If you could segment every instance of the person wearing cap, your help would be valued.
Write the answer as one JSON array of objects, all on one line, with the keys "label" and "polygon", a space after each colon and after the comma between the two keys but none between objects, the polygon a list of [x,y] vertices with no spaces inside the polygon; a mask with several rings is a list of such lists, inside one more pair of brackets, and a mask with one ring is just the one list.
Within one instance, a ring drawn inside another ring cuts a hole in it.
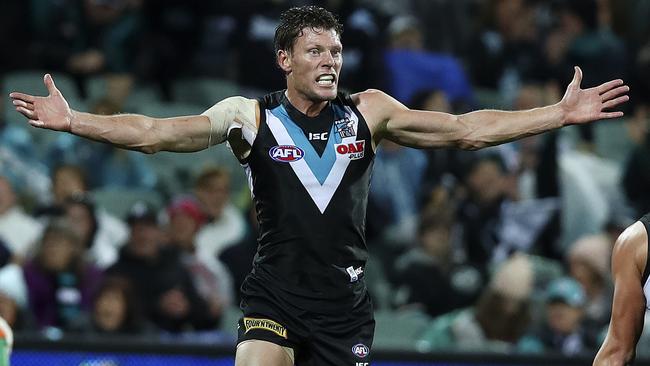
[{"label": "person wearing cap", "polygon": [[142,301],[146,315],[152,323],[160,329],[171,332],[211,329],[217,326],[218,318],[209,313],[207,304],[199,295],[189,271],[182,263],[179,251],[175,246],[164,245],[164,236],[159,224],[157,210],[143,202],[136,202],[130,210],[126,218],[130,228],[130,237],[120,252],[119,260],[106,271],[108,275],[125,277],[133,283]]},{"label": "person wearing cap", "polygon": [[648,279],[650,272],[648,251],[650,243],[648,238],[650,234],[650,212],[627,228],[617,239],[612,252],[611,269],[614,285],[614,291],[611,316],[606,336],[594,360],[593,365],[598,366],[628,365],[634,361],[636,354],[636,346],[643,330],[645,313],[648,307],[648,300],[650,285]]},{"label": "person wearing cap", "polygon": [[178,249],[181,253],[181,260],[191,274],[198,292],[208,304],[210,313],[216,317],[220,317],[225,306],[231,305],[233,296],[232,292],[232,280],[224,266],[216,255],[205,257],[199,256],[196,246],[196,237],[198,232],[208,221],[208,215],[202,210],[200,202],[191,196],[182,196],[175,198],[167,208],[167,213],[169,217],[168,232],[170,239],[170,244]]},{"label": "person wearing cap", "polygon": [[542,328],[539,339],[543,342],[546,350],[560,352],[566,355],[572,355],[585,351],[587,344],[586,335],[581,325],[582,320],[584,316],[584,309],[586,302],[586,298],[585,293],[581,285],[575,279],[568,277],[561,277],[550,283],[545,294],[546,302],[545,306],[546,314],[546,321]]}]

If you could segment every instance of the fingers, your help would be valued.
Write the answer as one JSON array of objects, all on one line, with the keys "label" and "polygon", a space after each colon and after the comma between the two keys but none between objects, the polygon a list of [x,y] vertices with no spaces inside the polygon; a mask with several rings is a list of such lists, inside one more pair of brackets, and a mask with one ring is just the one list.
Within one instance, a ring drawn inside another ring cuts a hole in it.
[{"label": "fingers", "polygon": [[35,101],[36,97],[26,94],[18,92],[13,92],[9,94],[10,97],[15,100],[21,100],[27,102],[32,103]]},{"label": "fingers", "polygon": [[582,79],[583,76],[582,71],[579,66],[574,66],[574,75],[573,79],[571,83],[572,85],[576,85],[577,87],[581,87],[580,86]]},{"label": "fingers", "polygon": [[24,107],[20,106],[16,107],[16,109],[17,111],[29,119],[35,119],[36,117],[36,113],[32,110],[30,110]]},{"label": "fingers", "polygon": [[616,97],[622,94],[629,92],[630,88],[627,85],[623,85],[610,90],[606,92],[601,95],[601,100],[606,101]]},{"label": "fingers", "polygon": [[617,112],[602,112],[599,119],[604,119],[619,118],[624,116],[624,113],[620,111],[615,111]]},{"label": "fingers", "polygon": [[34,110],[34,106],[32,103],[28,103],[22,100],[14,100],[13,99],[12,104],[17,107],[22,107],[26,108],[30,110]]},{"label": "fingers", "polygon": [[603,109],[608,109],[616,106],[629,100],[629,96],[625,95],[623,95],[612,100],[606,101],[603,105]]},{"label": "fingers", "polygon": [[49,74],[45,74],[44,78],[44,82],[50,94],[55,94],[59,93],[59,92],[54,83],[52,76]]},{"label": "fingers", "polygon": [[600,95],[612,89],[622,85],[624,84],[623,80],[619,79],[615,79],[617,80],[612,80],[602,84],[596,88]]}]

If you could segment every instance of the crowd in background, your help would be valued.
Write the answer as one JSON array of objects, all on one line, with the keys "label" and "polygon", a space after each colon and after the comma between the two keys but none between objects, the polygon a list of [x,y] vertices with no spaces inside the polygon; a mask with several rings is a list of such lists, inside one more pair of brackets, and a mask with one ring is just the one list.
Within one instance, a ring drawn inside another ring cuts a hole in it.
[{"label": "crowd in background", "polygon": [[[340,82],[344,90],[383,89],[411,108],[459,113],[481,108],[529,109],[558,102],[577,64],[584,70],[584,88],[615,78],[623,78],[632,88],[625,119],[558,131],[475,152],[447,149],[423,151],[383,142],[376,154],[367,218],[367,237],[371,259],[365,276],[378,311],[419,312],[426,320],[416,340],[419,350],[487,350],[529,352],[593,353],[602,340],[609,319],[612,290],[609,263],[613,242],[625,227],[650,210],[650,138],[648,131],[650,84],[650,2],[642,0],[321,0],[251,0],[229,1],[171,0],[31,0],[0,3],[0,75],[3,81],[24,71],[45,70],[67,76],[82,106],[97,113],[139,112],[130,102],[136,91],[146,85],[158,100],[174,104],[183,99],[176,86],[180,80],[223,79],[253,97],[284,87],[283,75],[274,64],[273,35],[281,11],[292,5],[317,4],[337,13],[343,25],[344,65]],[[44,138],[9,109],[0,113],[0,315],[18,331],[55,329],[86,334],[132,335],[218,333],[225,311],[238,305],[238,289],[252,263],[256,247],[256,219],[234,158],[228,166],[206,167],[185,173],[171,187],[147,156],[63,135]],[[138,200],[120,217],[100,205],[94,193],[107,187],[158,192],[160,204]],[[98,95],[88,88],[88,79],[102,78],[106,89]]]}]

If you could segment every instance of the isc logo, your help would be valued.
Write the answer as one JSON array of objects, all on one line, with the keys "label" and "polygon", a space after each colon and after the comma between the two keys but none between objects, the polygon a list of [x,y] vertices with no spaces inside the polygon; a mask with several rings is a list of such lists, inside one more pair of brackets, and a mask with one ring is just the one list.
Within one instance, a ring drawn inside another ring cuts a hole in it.
[{"label": "isc logo", "polygon": [[369,366],[369,363],[367,362],[357,362],[356,361],[355,366]]},{"label": "isc logo", "polygon": [[304,156],[304,151],[298,147],[293,145],[280,145],[272,147],[269,151],[269,156],[274,160],[280,162],[293,162],[302,159]]},{"label": "isc logo", "polygon": [[353,143],[344,143],[335,145],[336,153],[343,155],[348,155],[350,160],[360,159],[364,157],[365,140],[360,140],[362,141],[357,141]]},{"label": "isc logo", "polygon": [[358,344],[352,347],[352,353],[358,357],[361,358],[365,358],[369,353],[369,348],[363,344]]}]

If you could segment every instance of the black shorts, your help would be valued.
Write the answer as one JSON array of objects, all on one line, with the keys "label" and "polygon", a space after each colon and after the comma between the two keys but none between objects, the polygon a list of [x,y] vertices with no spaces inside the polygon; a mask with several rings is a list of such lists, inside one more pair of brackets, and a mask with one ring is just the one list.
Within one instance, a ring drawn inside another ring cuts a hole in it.
[{"label": "black shorts", "polygon": [[241,303],[243,315],[238,324],[238,344],[247,340],[262,340],[294,349],[295,366],[319,366],[323,365],[346,366],[366,366],[371,364],[369,360],[375,325],[372,304],[367,293],[352,309],[343,309],[338,313],[329,314],[317,313],[300,308],[290,301],[286,301],[265,289],[258,289],[253,296],[250,291],[244,291]]}]

